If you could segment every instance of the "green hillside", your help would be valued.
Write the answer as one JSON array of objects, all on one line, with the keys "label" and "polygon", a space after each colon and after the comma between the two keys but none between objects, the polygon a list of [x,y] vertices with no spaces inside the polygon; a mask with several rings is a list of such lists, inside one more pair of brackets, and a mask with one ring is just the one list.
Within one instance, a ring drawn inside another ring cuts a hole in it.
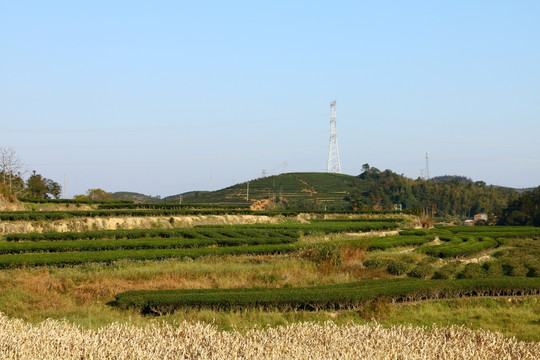
[{"label": "green hillside", "polygon": [[519,196],[519,192],[514,189],[486,185],[483,181],[462,181],[464,177],[444,176],[436,180],[410,179],[389,170],[382,171],[365,164],[362,173],[357,176],[329,173],[288,173],[256,179],[215,191],[194,191],[158,199],[132,193],[123,193],[121,198],[138,202],[152,202],[206,204],[250,204],[254,209],[265,210],[350,210],[354,209],[367,210],[393,210],[396,203],[400,204],[404,210],[410,210],[416,213],[424,211],[440,217],[444,216],[467,218],[482,212],[499,216],[509,203]]},{"label": "green hillside", "polygon": [[142,194],[133,192],[116,192],[111,195],[111,200],[126,200],[133,201],[139,203],[151,203],[160,202],[161,200],[160,198],[154,197],[147,195]]},{"label": "green hillside", "polygon": [[[349,175],[326,173],[288,173],[253,180],[249,182],[249,202],[253,204],[256,200],[271,199],[277,204],[281,204],[285,207],[315,208],[324,209],[346,209],[351,205],[345,199],[358,183],[357,178]],[[247,203],[248,182],[244,182],[214,192],[191,192],[182,194],[182,201],[193,203]],[[180,194],[162,199],[167,202],[179,202]]]}]

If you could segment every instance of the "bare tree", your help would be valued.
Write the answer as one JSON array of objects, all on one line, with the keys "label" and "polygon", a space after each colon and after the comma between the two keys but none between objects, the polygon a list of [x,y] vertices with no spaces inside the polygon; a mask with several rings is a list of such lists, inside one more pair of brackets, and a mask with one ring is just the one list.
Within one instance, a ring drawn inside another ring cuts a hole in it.
[{"label": "bare tree", "polygon": [[0,173],[2,177],[3,182],[9,186],[10,190],[12,190],[13,179],[21,173],[23,167],[23,163],[17,155],[15,150],[11,147],[0,147]]}]

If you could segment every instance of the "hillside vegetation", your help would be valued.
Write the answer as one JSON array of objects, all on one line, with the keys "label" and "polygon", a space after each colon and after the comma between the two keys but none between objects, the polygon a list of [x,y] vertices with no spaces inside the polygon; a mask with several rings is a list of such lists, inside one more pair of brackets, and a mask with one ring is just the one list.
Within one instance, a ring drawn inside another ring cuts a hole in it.
[{"label": "hillside vegetation", "polygon": [[503,210],[499,220],[499,224],[504,225],[538,226],[540,226],[540,187],[539,187],[529,192],[526,192],[521,196],[510,203],[507,208]]},{"label": "hillside vegetation", "polygon": [[[519,194],[518,190],[487,185],[480,181],[475,182],[463,177],[451,176],[439,177],[433,180],[410,179],[389,170],[381,171],[366,164],[361,174],[357,176],[327,173],[287,173],[253,180],[212,192],[190,192],[161,199],[162,202],[175,203],[182,203],[249,204],[257,210],[293,210],[316,211],[361,210],[368,211],[394,210],[396,205],[401,205],[403,210],[417,214],[424,212],[438,216],[469,217],[477,213],[500,214],[509,202],[517,198]],[[125,192],[121,198],[138,201],[138,197],[127,197]]]}]

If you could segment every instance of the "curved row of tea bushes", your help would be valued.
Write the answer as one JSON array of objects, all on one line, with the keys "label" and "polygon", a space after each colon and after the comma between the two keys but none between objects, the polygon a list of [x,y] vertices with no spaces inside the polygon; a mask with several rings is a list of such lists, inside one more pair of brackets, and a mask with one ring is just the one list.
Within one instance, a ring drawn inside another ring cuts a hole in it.
[{"label": "curved row of tea bushes", "polygon": [[503,238],[494,239],[490,237],[462,236],[457,236],[449,238],[440,237],[441,240],[445,241],[442,245],[437,245],[425,246],[418,248],[418,251],[422,252],[435,257],[447,258],[473,255],[485,250],[498,247],[506,242]]},{"label": "curved row of tea bushes", "polygon": [[[312,221],[309,223],[293,223],[293,222],[277,224],[263,224],[241,225],[231,225],[227,228],[234,229],[252,228],[255,229],[272,229],[295,230],[301,231],[303,234],[322,233],[328,234],[332,233],[349,232],[363,232],[387,230],[394,230],[399,228],[400,224],[393,222],[385,221],[381,219],[357,219],[359,220],[337,221]],[[223,227],[222,225],[206,225],[205,228],[216,228]]]},{"label": "curved row of tea bushes", "polygon": [[[61,220],[82,217],[96,218],[103,217],[133,217],[164,216],[187,215],[251,215],[256,213],[247,209],[158,209],[156,210],[88,210],[66,211],[24,211],[0,212],[0,220],[5,221],[28,221],[51,220]],[[266,214],[259,212],[260,216]]]},{"label": "curved row of tea bushes", "polygon": [[298,240],[296,238],[288,237],[269,237],[263,238],[247,237],[241,238],[219,237],[213,238],[149,238],[112,240],[110,239],[88,240],[41,241],[0,243],[0,254],[15,254],[37,252],[56,252],[79,251],[96,251],[130,249],[153,249],[184,248],[197,248],[213,246],[233,246],[256,245],[283,244],[292,243]]},{"label": "curved row of tea bushes", "polygon": [[288,288],[256,288],[222,289],[164,290],[145,290],[124,292],[116,295],[112,305],[122,308],[135,308],[144,313],[153,313],[158,314],[169,313],[181,308],[210,308],[218,310],[237,308],[258,308],[288,310],[350,309],[361,306],[367,302],[383,297],[393,302],[414,301],[429,299],[471,296],[532,295],[540,294],[540,278],[508,278],[496,277],[490,278],[451,280],[423,280],[407,278],[370,280],[350,283],[308,287]]},{"label": "curved row of tea bushes", "polygon": [[[130,209],[116,210],[79,210],[73,211],[69,210],[63,211],[22,211],[0,212],[0,220],[5,221],[27,221],[50,220],[59,220],[80,217],[88,217],[92,218],[101,217],[130,217],[153,216],[209,215],[254,215],[277,216],[286,216],[290,217],[300,215],[301,211],[255,211],[248,209],[243,209],[235,208],[231,209],[215,208],[198,208],[168,209],[144,209],[134,210]],[[358,214],[353,212],[339,212],[342,214]],[[320,212],[310,212],[316,214]]]},{"label": "curved row of tea bushes", "polygon": [[167,237],[174,237],[197,238],[218,236],[222,235],[232,237],[259,237],[286,236],[298,238],[300,234],[350,232],[360,232],[396,229],[399,225],[393,222],[359,221],[351,221],[347,222],[332,222],[328,223],[318,222],[314,224],[305,224],[293,223],[272,225],[268,224],[240,225],[209,225],[190,228],[156,229],[109,230],[76,232],[55,232],[33,233],[9,234],[5,236],[6,241],[32,241],[55,240],[98,239],[104,238],[119,239],[124,238]]},{"label": "curved row of tea bushes", "polygon": [[98,209],[103,210],[131,209],[149,209],[153,210],[162,209],[250,209],[250,204],[193,204],[184,203],[180,204],[176,203],[129,203],[125,204],[121,203],[103,203],[98,205]]},{"label": "curved row of tea bushes", "polygon": [[28,266],[58,266],[75,265],[93,262],[99,262],[110,263],[120,260],[156,260],[172,258],[184,258],[186,257],[194,259],[203,256],[213,255],[215,256],[252,254],[250,255],[287,253],[298,250],[301,246],[297,244],[271,244],[269,245],[257,245],[239,246],[166,249],[118,250],[90,251],[55,252],[12,254],[6,254],[0,255],[0,268],[8,268]]},{"label": "curved row of tea bushes", "polygon": [[443,236],[461,235],[478,236],[484,236],[496,238],[527,238],[540,239],[540,227],[514,226],[477,226],[473,227],[467,226],[457,226],[453,227],[438,227],[433,230],[432,233]]},{"label": "curved row of tea bushes", "polygon": [[156,229],[106,230],[77,232],[54,232],[9,234],[4,237],[9,242],[32,241],[51,241],[95,239],[126,239],[149,238],[165,238],[180,237],[188,239],[202,239],[210,237],[233,237],[237,238],[252,237],[284,237],[299,238],[299,231],[291,229],[253,228],[233,228],[226,226],[222,226],[214,228],[200,227],[188,228]]},{"label": "curved row of tea bushes", "polygon": [[88,199],[84,200],[72,199],[46,199],[24,198],[18,198],[18,200],[25,203],[44,204],[76,204],[74,205],[81,204],[89,204],[87,205],[101,204],[122,205],[132,204],[135,203],[131,200],[92,200]]},{"label": "curved row of tea bushes", "polygon": [[394,247],[409,246],[417,246],[426,244],[435,239],[435,236],[431,235],[419,236],[412,235],[408,236],[399,235],[397,236],[389,236],[376,238],[372,239],[368,247],[368,250],[382,250]]},{"label": "curved row of tea bushes", "polygon": [[346,218],[340,219],[342,218],[334,219],[314,219],[310,220],[310,224],[327,223],[331,223],[350,222],[354,221],[363,222],[385,222],[402,223],[406,221],[406,219],[402,217],[378,217],[374,218],[360,218],[356,219]]}]

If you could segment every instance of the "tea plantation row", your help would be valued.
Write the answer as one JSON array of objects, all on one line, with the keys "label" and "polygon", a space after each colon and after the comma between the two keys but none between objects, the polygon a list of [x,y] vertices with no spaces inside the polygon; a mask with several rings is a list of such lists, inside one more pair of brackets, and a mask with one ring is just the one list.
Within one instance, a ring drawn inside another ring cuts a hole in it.
[{"label": "tea plantation row", "polygon": [[407,278],[373,280],[320,286],[291,288],[257,288],[223,289],[167,290],[152,290],[130,291],[117,294],[111,305],[123,308],[135,308],[144,313],[164,314],[183,308],[211,308],[216,310],[256,308],[287,310],[312,310],[329,309],[334,310],[355,308],[382,297],[393,302],[414,301],[429,299],[471,296],[534,295],[540,294],[540,278],[517,278],[496,277],[458,280],[422,280]]}]

